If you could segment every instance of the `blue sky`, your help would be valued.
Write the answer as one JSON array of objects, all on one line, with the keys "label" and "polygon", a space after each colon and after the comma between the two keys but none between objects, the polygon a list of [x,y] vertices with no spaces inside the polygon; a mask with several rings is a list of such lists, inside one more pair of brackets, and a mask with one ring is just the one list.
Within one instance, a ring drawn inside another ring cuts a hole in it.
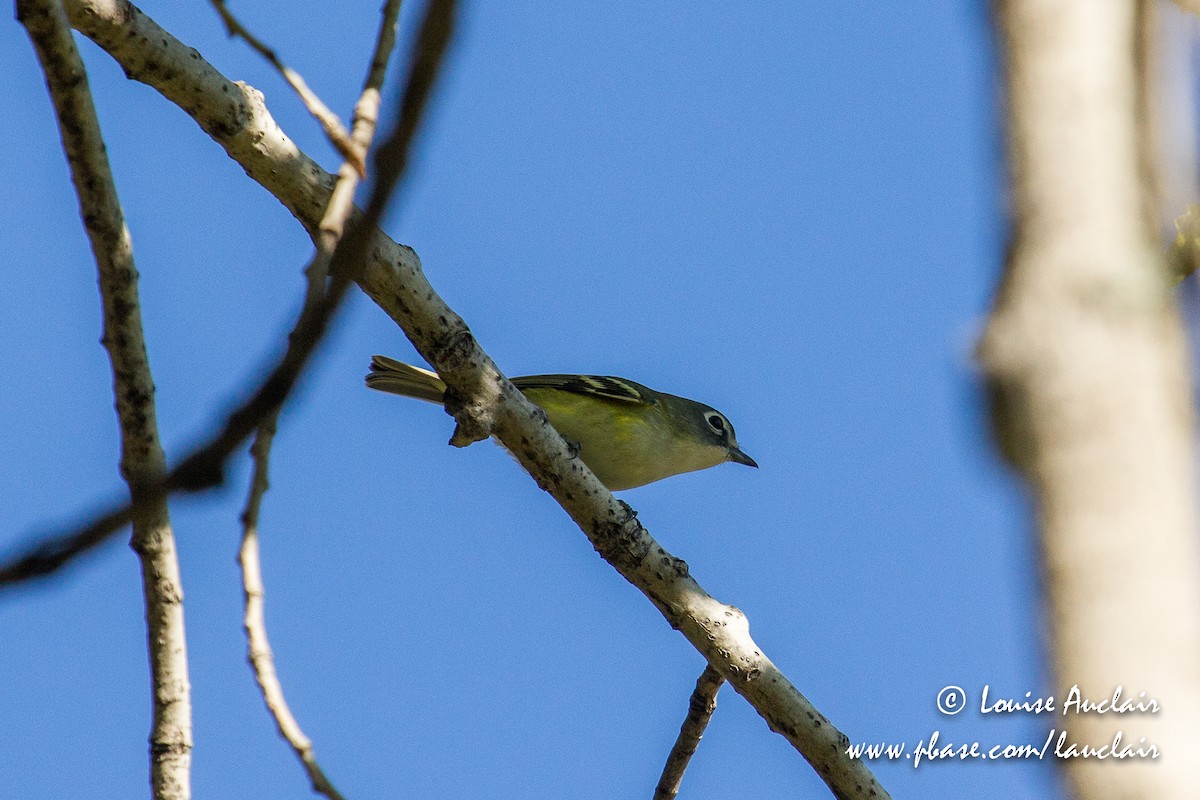
[{"label": "blue sky", "polygon": [[[763,649],[852,741],[915,743],[936,731],[953,743],[1018,744],[1045,738],[1038,719],[939,715],[934,698],[946,684],[1018,697],[1045,690],[1034,546],[1022,491],[989,450],[971,352],[999,272],[1004,235],[994,50],[982,2],[852,3],[823,1],[732,9],[728,3],[651,4],[471,3],[419,143],[411,180],[386,229],[421,255],[430,279],[507,373],[582,372],[620,375],[721,408],[761,470],[725,466],[623,493],[645,524],[717,598],[743,608]],[[417,358],[400,331],[363,296],[354,296],[282,421],[262,523],[268,623],[285,691],[327,772],[347,797],[649,797],[703,661],[642,596],[600,560],[558,507],[493,443],[450,449],[451,420],[433,406],[366,391],[361,380],[371,353]],[[161,428],[170,457],[184,452],[275,356],[298,305],[310,245],[299,225],[179,112],[85,41],[83,48],[135,245]],[[21,27],[0,24],[0,94],[9,282],[0,300],[3,382],[0,387],[0,551],[119,497],[117,434],[92,266],[39,72]],[[0,796],[119,798],[146,792],[147,674],[137,560],[116,542],[63,574],[0,600]],[[265,713],[245,662],[236,553],[248,461],[240,457],[226,489],[172,506],[183,568],[195,710],[195,796],[306,797],[307,781]],[[828,797],[816,774],[728,687],[684,783],[684,797]],[[245,18],[340,113],[353,105],[377,4],[297,2],[286,15],[253,7]],[[258,87],[288,134],[330,170],[338,161],[284,85],[240,43],[227,40],[206,4],[159,4],[144,10],[230,76]],[[875,764],[880,782],[899,798],[1035,798],[1055,791],[1050,763]]]}]

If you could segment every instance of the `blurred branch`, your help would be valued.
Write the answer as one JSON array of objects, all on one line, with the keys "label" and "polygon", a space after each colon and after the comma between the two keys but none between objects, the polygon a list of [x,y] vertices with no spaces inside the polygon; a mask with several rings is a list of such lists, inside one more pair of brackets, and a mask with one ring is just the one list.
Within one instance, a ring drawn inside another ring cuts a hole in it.
[{"label": "blurred branch", "polygon": [[1195,273],[1200,265],[1200,205],[1190,205],[1184,214],[1175,220],[1176,236],[1168,255],[1170,273],[1176,283]]},{"label": "blurred branch", "polygon": [[[223,484],[225,463],[267,416],[283,404],[322,337],[347,290],[348,281],[342,279],[334,282],[313,309],[307,307],[302,311],[284,356],[249,399],[228,416],[218,433],[161,478],[150,477],[140,484],[141,498],[138,505],[161,503],[172,493],[201,491]],[[99,515],[71,531],[38,539],[0,566],[0,590],[53,573],[83,554],[105,542],[137,516],[135,505],[128,504]]]},{"label": "blurred branch", "polygon": [[[1165,5],[1161,10],[1157,26],[1159,63],[1149,65],[1148,70],[1154,70],[1156,81],[1147,76],[1144,93],[1152,99],[1152,112],[1162,131],[1158,144],[1160,153],[1156,166],[1163,183],[1163,218],[1173,219],[1175,235],[1168,253],[1168,268],[1176,283],[1195,273],[1200,265],[1200,187],[1198,174],[1196,100],[1197,83],[1194,57],[1200,21]],[[1179,7],[1188,6],[1194,13],[1200,13],[1200,0],[1190,0]],[[1175,217],[1181,207],[1185,213]]]},{"label": "blurred branch", "polygon": [[668,756],[654,794],[654,800],[673,800],[678,794],[684,773],[697,749],[717,704],[716,696],[725,679],[712,666],[706,664],[705,669],[697,680],[695,688],[690,698],[688,711],[677,738]]},{"label": "blurred branch", "polygon": [[276,52],[250,32],[233,14],[227,7],[225,0],[211,0],[212,5],[220,16],[229,36],[241,38],[275,68],[296,93],[309,112],[321,125],[327,137],[341,155],[353,164],[361,177],[366,175],[365,150],[355,146],[340,119],[308,86],[301,75],[284,64]]},{"label": "blurred branch", "polygon": [[1147,139],[1140,144],[1152,155],[1149,170],[1155,178],[1150,187],[1160,205],[1154,212],[1154,224],[1165,233],[1170,233],[1169,222],[1179,215],[1181,210],[1200,199],[1200,174],[1198,170],[1196,102],[1197,90],[1195,59],[1200,23],[1200,19],[1181,10],[1166,0],[1140,0],[1139,49],[1140,101]]},{"label": "blurred branch", "polygon": [[992,411],[1005,449],[1036,492],[1055,681],[1064,689],[1077,684],[1086,699],[1111,699],[1115,689],[1135,698],[1144,690],[1165,712],[1113,721],[1111,714],[1078,714],[1068,730],[1073,744],[1111,747],[1118,727],[1126,742],[1154,744],[1167,757],[1116,764],[1084,758],[1062,760],[1075,795],[1089,800],[1193,798],[1200,779],[1200,762],[1190,757],[1200,742],[1194,721],[1200,713],[1200,551],[1198,547],[1194,420],[1185,339],[1148,213],[1145,154],[1137,145],[1148,140],[1145,66],[1149,63],[1144,18],[1135,2],[1097,3],[1093,0],[1000,0],[995,5],[1006,69],[1009,159],[1014,227],[1006,274],[979,351],[995,403]]},{"label": "blurred branch", "polygon": [[[329,288],[316,304],[304,306],[294,327],[284,356],[247,401],[228,415],[220,431],[159,480],[147,480],[142,487],[147,502],[178,492],[197,492],[223,484],[225,464],[231,455],[288,396],[325,332],[350,283],[379,254],[375,248],[378,226],[394,189],[407,166],[408,152],[429,92],[449,38],[454,0],[433,0],[422,31],[421,47],[416,51],[395,131],[374,157],[375,181],[366,210],[359,215],[332,255],[329,271],[332,277]],[[0,589],[53,572],[121,529],[133,511],[129,506],[102,514],[73,531],[35,541],[26,551],[0,566]],[[102,20],[110,24],[152,23],[130,3],[101,0],[92,4],[73,4],[70,10],[91,21]],[[183,49],[173,54],[177,64],[202,60],[156,25],[161,47],[173,44]],[[249,150],[277,145],[271,133],[290,144],[272,123],[271,130],[250,133]],[[123,44],[129,51],[144,52],[145,41],[124,40]],[[259,107],[242,108],[234,114],[266,112],[256,92]],[[236,86],[224,81],[222,90],[244,97]],[[324,191],[317,208],[322,215],[330,192]],[[321,169],[304,157],[313,170]]]},{"label": "blurred branch", "polygon": [[132,548],[139,556],[147,626],[147,642],[151,673],[152,727],[149,741],[152,796],[157,800],[187,800],[190,796],[192,721],[181,576],[166,497],[143,487],[160,481],[165,469],[165,458],[158,435],[153,381],[143,330],[131,238],[124,219],[84,68],[63,6],[55,0],[17,0],[17,14],[32,39],[47,80],[82,217],[97,266],[104,321],[102,341],[111,362],[115,403],[121,435],[120,469],[131,494]]},{"label": "blurred branch", "polygon": [[1195,14],[1200,15],[1200,0],[1173,0],[1182,10]]},{"label": "blurred branch", "polygon": [[1133,0],[1135,8],[1132,36],[1132,74],[1136,82],[1134,89],[1134,112],[1138,121],[1140,135],[1136,144],[1143,210],[1143,222],[1150,235],[1161,228],[1166,219],[1163,213],[1169,175],[1165,174],[1162,122],[1166,121],[1159,90],[1162,84],[1159,20],[1159,0]]},{"label": "blurred branch", "polygon": [[[264,609],[265,591],[262,577],[258,530],[262,499],[269,486],[269,459],[280,411],[276,408],[259,426],[251,451],[254,469],[246,506],[242,515],[243,531],[238,559],[242,571],[245,607],[244,626],[248,642],[248,658],[268,709],[280,733],[291,746],[307,772],[313,789],[331,800],[342,800],[342,796],[328,779],[316,760],[311,740],[306,736],[288,706],[277,674],[266,628]],[[353,207],[352,201],[361,171],[348,159],[342,167],[316,237],[317,252],[306,270],[305,311],[311,312],[321,300],[331,258]],[[388,0],[384,7],[379,32],[362,94],[356,108],[352,139],[357,152],[367,153],[375,131],[379,102],[379,92],[394,43],[400,0]],[[430,43],[418,40],[418,52]]]}]

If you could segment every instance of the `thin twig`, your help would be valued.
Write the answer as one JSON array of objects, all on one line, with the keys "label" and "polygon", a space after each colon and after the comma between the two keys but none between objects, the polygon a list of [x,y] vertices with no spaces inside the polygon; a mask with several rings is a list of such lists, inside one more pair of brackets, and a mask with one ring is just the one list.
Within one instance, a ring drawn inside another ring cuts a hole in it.
[{"label": "thin twig", "polygon": [[308,86],[300,74],[286,65],[273,49],[251,33],[233,14],[226,5],[225,0],[211,0],[212,5],[220,16],[230,37],[240,37],[275,68],[296,93],[309,112],[321,125],[327,137],[341,155],[353,164],[362,177],[366,174],[365,149],[356,147],[341,120]]},{"label": "thin twig", "polygon": [[243,534],[238,558],[242,573],[245,602],[244,627],[248,641],[248,658],[267,706],[280,732],[293,748],[308,774],[313,790],[332,800],[343,800],[342,796],[325,775],[316,760],[311,740],[304,734],[286,702],[274,665],[272,653],[265,627],[264,598],[257,524],[263,495],[267,489],[270,448],[275,431],[276,415],[272,415],[260,428],[251,450],[255,464],[249,498],[243,516]]},{"label": "thin twig", "polygon": [[[435,0],[429,6],[394,134],[378,149],[374,159],[375,181],[368,205],[337,246],[330,264],[331,286],[314,308],[302,310],[282,358],[249,399],[228,415],[219,432],[196,449],[159,481],[148,481],[143,487],[147,502],[178,492],[198,492],[223,484],[226,462],[267,416],[286,401],[339,306],[352,279],[358,276],[394,189],[406,171],[409,149],[450,36],[456,3],[452,0]],[[0,566],[0,590],[50,574],[109,538],[123,527],[133,510],[128,504],[104,513],[66,533],[43,538]]]},{"label": "thin twig", "polygon": [[[402,0],[386,0],[382,12],[383,19],[362,91],[356,104],[350,137],[354,147],[365,153],[375,133],[381,97],[380,92],[396,37],[396,24]],[[353,199],[360,174],[351,165],[343,164],[339,171],[333,192],[318,228],[318,247],[323,239],[336,241],[342,234],[345,223],[353,206]]]},{"label": "thin twig", "polygon": [[130,238],[110,168],[84,65],[77,51],[65,9],[55,0],[18,0],[17,11],[37,50],[54,106],[83,221],[97,265],[104,323],[102,342],[110,359],[121,440],[120,468],[131,497],[132,536],[130,545],[139,557],[146,614],[153,717],[150,738],[151,791],[155,800],[187,800],[190,796],[192,722],[181,577],[166,497],[143,491],[144,484],[160,480],[167,467],[157,428],[153,381],[141,320],[137,276]]},{"label": "thin twig", "polygon": [[[380,91],[395,42],[397,22],[402,0],[387,0],[382,10],[382,20],[361,94],[356,104],[352,123],[351,142],[358,152],[366,153],[375,134],[380,103]],[[342,235],[347,221],[353,210],[353,200],[361,173],[353,163],[348,161],[340,167],[334,188],[317,229],[316,242],[319,256],[322,252],[331,253]],[[307,302],[313,302],[327,274],[328,260],[316,258],[306,271],[308,282]]]},{"label": "thin twig", "polygon": [[[248,642],[248,658],[268,709],[275,721],[280,733],[291,746],[307,772],[313,789],[331,800],[342,800],[342,796],[327,777],[317,762],[311,740],[306,736],[288,705],[276,671],[265,623],[264,602],[265,591],[261,570],[258,524],[263,496],[269,487],[269,458],[279,416],[277,408],[260,424],[251,453],[255,465],[246,506],[242,515],[243,531],[239,555],[245,599],[244,626]],[[316,237],[317,253],[306,270],[305,308],[314,308],[322,297],[329,263],[353,206],[352,199],[360,174],[348,158],[339,171],[338,180]],[[374,133],[378,109],[379,90],[394,41],[400,0],[388,0],[383,11],[383,18],[362,96],[356,107],[353,140],[360,152],[367,152]]]},{"label": "thin twig", "polygon": [[697,750],[704,732],[716,707],[716,696],[725,679],[711,665],[707,665],[697,680],[695,688],[690,698],[688,711],[677,738],[667,759],[654,794],[654,800],[673,800],[678,794],[682,779],[690,760]]},{"label": "thin twig", "polygon": [[[382,218],[385,204],[397,182],[406,173],[411,151],[411,144],[424,113],[434,83],[440,71],[446,49],[453,31],[457,10],[457,0],[431,0],[420,28],[397,118],[397,126],[390,137],[381,144],[374,157],[376,188],[365,209],[362,222],[355,227],[359,232],[357,247],[364,256],[368,243],[375,233],[374,227]],[[329,272],[335,276],[343,273],[346,265],[361,266],[362,258],[351,260],[347,258],[333,263]],[[382,80],[382,73],[373,71],[370,80]],[[363,125],[370,124],[364,115]],[[366,129],[359,135],[366,135]]]}]

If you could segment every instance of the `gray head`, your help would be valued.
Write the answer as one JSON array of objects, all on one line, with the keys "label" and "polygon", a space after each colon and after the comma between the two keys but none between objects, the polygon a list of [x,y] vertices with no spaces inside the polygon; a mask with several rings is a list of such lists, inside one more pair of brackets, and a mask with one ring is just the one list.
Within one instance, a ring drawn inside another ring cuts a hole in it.
[{"label": "gray head", "polygon": [[733,426],[725,415],[710,406],[673,395],[663,395],[664,401],[671,409],[671,416],[689,429],[690,433],[708,450],[719,449],[724,458],[719,455],[714,461],[729,461],[757,468],[758,466],[754,459],[740,449]]}]

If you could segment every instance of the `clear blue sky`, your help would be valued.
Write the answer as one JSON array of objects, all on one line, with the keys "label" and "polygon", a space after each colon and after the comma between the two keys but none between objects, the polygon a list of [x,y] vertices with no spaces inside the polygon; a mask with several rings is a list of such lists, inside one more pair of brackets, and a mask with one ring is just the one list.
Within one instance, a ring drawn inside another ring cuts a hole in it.
[{"label": "clear blue sky", "polygon": [[[729,465],[624,493],[645,524],[716,597],[743,608],[763,649],[852,741],[915,743],[939,730],[943,741],[1020,744],[1045,738],[1042,720],[938,714],[934,697],[947,684],[1017,696],[1044,690],[1033,539],[1021,491],[990,452],[970,353],[999,273],[1004,234],[994,55],[984,2],[859,3],[821,1],[734,7],[727,3],[471,3],[420,142],[411,185],[386,228],[421,254],[430,279],[507,373],[616,373],[724,410],[760,471]],[[328,773],[347,796],[649,798],[703,661],[642,596],[600,560],[558,507],[493,443],[450,449],[451,420],[434,406],[366,391],[361,380],[371,353],[416,358],[401,332],[365,298],[356,295],[282,422],[262,524],[268,621],[285,691]],[[161,427],[170,455],[183,453],[276,354],[297,306],[310,245],[300,227],[182,114],[88,43],[83,46],[135,244]],[[22,28],[10,19],[0,26],[0,128],[7,276],[1,299],[0,551],[119,497],[117,434],[92,266],[41,78]],[[0,599],[0,798],[144,797],[150,705],[137,563],[119,541],[54,579]],[[172,506],[184,574],[195,718],[194,786],[197,797],[307,797],[306,779],[269,721],[245,663],[236,550],[248,462],[240,457],[228,489]],[[684,797],[828,797],[811,768],[728,687],[684,784]],[[245,17],[339,112],[347,113],[359,85],[378,4],[308,2]],[[260,88],[286,131],[330,170],[338,161],[282,83],[200,3],[147,5],[145,10],[226,73]],[[897,797],[1042,799],[1056,788],[1050,763],[875,764],[879,780]]]}]

